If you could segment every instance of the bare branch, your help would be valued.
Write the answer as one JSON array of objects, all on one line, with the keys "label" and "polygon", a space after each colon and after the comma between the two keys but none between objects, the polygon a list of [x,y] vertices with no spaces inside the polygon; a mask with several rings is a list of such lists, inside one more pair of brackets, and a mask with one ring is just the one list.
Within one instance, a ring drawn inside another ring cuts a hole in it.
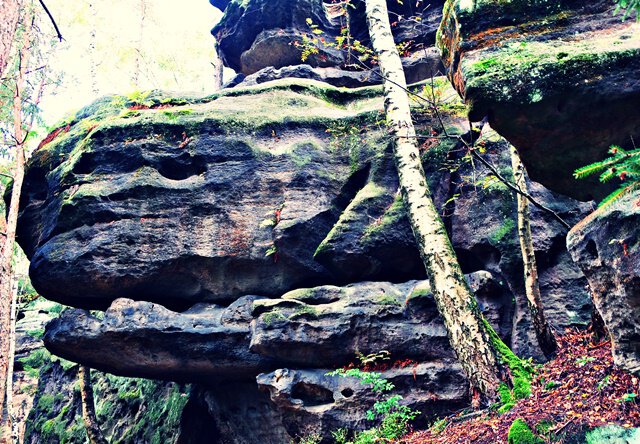
[{"label": "bare branch", "polygon": [[61,43],[64,39],[54,18],[49,10],[43,0],[39,0],[39,2],[45,11],[49,18],[57,34],[57,37]]},{"label": "bare branch", "polygon": [[523,196],[535,206],[551,215],[569,231],[572,227],[554,211],[540,203],[529,194],[523,191],[501,175],[497,169],[489,162],[477,153],[475,148],[470,147],[470,153],[492,172],[492,174],[513,191]]}]

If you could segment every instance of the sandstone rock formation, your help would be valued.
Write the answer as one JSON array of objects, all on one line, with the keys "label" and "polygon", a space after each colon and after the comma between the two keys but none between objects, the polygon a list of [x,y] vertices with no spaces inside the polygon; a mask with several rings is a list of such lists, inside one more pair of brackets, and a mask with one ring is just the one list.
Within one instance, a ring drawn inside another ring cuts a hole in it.
[{"label": "sandstone rock formation", "polygon": [[[355,382],[322,377],[327,371],[354,361],[356,352],[371,353],[387,349],[395,362],[411,362],[416,376],[396,364],[388,372],[410,404],[423,411],[422,421],[468,403],[466,388],[430,294],[405,213],[384,127],[380,125],[380,91],[375,87],[347,90],[312,81],[282,80],[255,87],[230,89],[203,99],[167,97],[159,93],[132,97],[108,97],[85,109],[50,135],[31,158],[24,189],[19,238],[30,259],[34,286],[47,297],[83,309],[109,308],[102,319],[83,310],[68,310],[48,326],[44,341],[58,355],[112,373],[199,383],[193,398],[222,438],[246,443],[260,422],[271,424],[258,442],[282,442],[282,437],[317,431],[325,435],[337,426],[367,427],[363,414],[371,400]],[[519,354],[539,357],[524,301],[521,264],[515,230],[515,199],[487,170],[471,163],[458,141],[431,137],[441,123],[417,108],[425,168],[463,266],[479,296],[485,315]],[[534,239],[541,255],[540,272],[549,317],[556,329],[587,323],[591,309],[585,278],[569,260],[562,227],[544,214],[533,211]],[[591,208],[530,183],[533,195],[575,223]],[[483,142],[486,157],[508,176],[510,172],[506,141],[487,130]],[[445,124],[450,135],[466,132],[458,101],[446,102]],[[442,79],[435,79],[441,95],[449,98],[453,92]],[[228,420],[230,410],[247,412],[242,422]]]},{"label": "sandstone rock formation", "polygon": [[611,336],[614,360],[617,364],[634,373],[640,374],[640,235],[638,228],[640,224],[640,194],[636,192],[629,194],[617,201],[596,211],[572,229],[568,238],[568,247],[575,261],[581,268],[589,281],[595,305],[600,313]]},{"label": "sandstone rock formation", "polygon": [[517,148],[532,178],[551,189],[584,200],[605,195],[610,189],[594,181],[578,183],[571,177],[575,169],[602,159],[610,145],[628,146],[632,144],[630,136],[640,137],[640,87],[640,33],[633,19],[622,21],[621,15],[613,15],[615,5],[609,0],[587,1],[566,0],[553,2],[517,0],[506,2],[487,0],[468,2],[449,0],[446,4],[438,39],[449,77],[470,108],[470,118],[475,121],[488,116],[491,125]]},{"label": "sandstone rock formation", "polygon": [[[354,87],[381,82],[378,74],[357,60],[358,54],[352,50],[336,48],[334,42],[344,29],[349,29],[350,39],[365,43],[369,40],[364,13],[364,2],[356,0],[349,6],[318,0],[252,0],[246,1],[215,2],[214,5],[226,13],[211,31],[219,44],[221,56],[226,66],[251,78],[244,84],[261,83],[265,78],[302,77],[326,81],[334,85]],[[409,83],[420,81],[442,72],[440,57],[433,47],[436,32],[441,16],[443,1],[439,0],[425,5],[418,5],[413,2],[389,2],[390,11],[397,18],[393,33],[397,41],[405,45],[405,64]],[[310,47],[315,49],[304,61],[303,52]],[[321,38],[313,32],[308,20],[322,33]],[[311,64],[311,68],[299,68],[302,63]],[[400,16],[409,19],[400,21]]]}]

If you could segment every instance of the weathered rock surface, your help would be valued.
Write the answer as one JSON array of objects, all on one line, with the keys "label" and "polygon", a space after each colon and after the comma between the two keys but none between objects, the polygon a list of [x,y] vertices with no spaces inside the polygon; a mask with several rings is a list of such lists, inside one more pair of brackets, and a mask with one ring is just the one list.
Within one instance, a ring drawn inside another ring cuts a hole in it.
[{"label": "weathered rock surface", "polygon": [[[226,7],[224,16],[211,32],[218,41],[224,65],[248,76],[266,68],[278,69],[307,63],[315,67],[338,67],[348,65],[352,75],[336,75],[330,72],[322,79],[340,87],[349,81],[349,86],[364,86],[358,82],[363,77],[374,77],[352,70],[361,68],[346,49],[338,49],[331,45],[340,34],[342,29],[348,26],[352,39],[367,43],[368,35],[364,11],[364,1],[353,1],[353,7],[344,7],[319,0],[251,0],[247,1],[215,2],[214,7]],[[407,63],[410,82],[422,80],[436,74],[440,67],[439,56],[431,49],[440,20],[443,1],[439,0],[426,6],[418,6],[412,2],[389,1],[389,7],[394,16],[413,17],[413,20],[397,20],[393,30],[396,41],[414,49],[413,60]],[[305,47],[313,47],[317,53],[312,52],[306,61],[302,60]],[[312,31],[308,19],[322,32],[322,41]],[[288,73],[300,75],[300,70],[280,71],[280,76]]]},{"label": "weathered rock surface", "polygon": [[271,81],[287,78],[301,78],[322,81],[340,87],[347,87],[351,88],[374,85],[380,83],[379,78],[373,73],[369,71],[349,71],[334,67],[315,67],[305,64],[298,64],[294,66],[287,66],[277,69],[270,66],[250,75],[243,77],[241,81],[227,85],[227,87],[241,86],[241,87],[257,85]]},{"label": "weathered rock surface", "polygon": [[376,89],[352,92],[325,87],[317,82],[245,91],[233,91],[197,103],[167,108],[160,98],[147,102],[161,108],[129,110],[115,97],[82,114],[53,141],[37,150],[30,162],[21,215],[20,242],[32,261],[30,272],[34,286],[41,294],[65,304],[88,308],[106,308],[116,297],[126,297],[186,307],[200,301],[229,302],[244,294],[275,296],[294,288],[332,281],[331,274],[313,259],[313,252],[367,177],[373,154],[385,148],[381,131],[369,133],[369,142],[351,152],[340,144],[332,145],[328,128],[348,123],[357,125],[379,114]]},{"label": "weathered rock surface", "polygon": [[[348,423],[351,430],[363,430],[370,427],[371,422],[366,420],[365,410],[371,407],[377,400],[368,386],[355,378],[325,375],[330,370],[299,370],[279,369],[272,373],[259,375],[257,381],[260,388],[268,392],[272,401],[282,413],[284,426],[290,436],[308,436],[315,434],[325,437],[330,437],[332,432]],[[395,385],[394,393],[403,396],[403,403],[425,413],[415,426],[426,425],[429,421],[447,412],[461,408],[468,402],[468,385],[460,365],[454,360],[444,360],[426,363],[406,362],[381,372],[381,376]],[[327,443],[332,441],[325,439]]]},{"label": "weathered rock surface", "polygon": [[172,380],[207,381],[211,378],[241,380],[251,379],[258,373],[273,368],[275,364],[268,358],[249,351],[249,328],[251,308],[255,297],[243,297],[225,309],[214,305],[198,304],[184,313],[173,312],[157,304],[120,299],[115,301],[100,320],[81,310],[67,310],[48,325],[44,343],[53,353],[88,366],[116,374],[152,378],[163,378]]},{"label": "weathered rock surface", "polygon": [[[358,352],[368,354],[380,350],[388,350],[395,359],[407,359],[427,361],[453,357],[445,329],[426,281],[411,281],[404,284],[392,285],[380,282],[355,284],[345,287],[318,287],[314,289],[299,289],[283,295],[281,299],[255,301],[254,314],[258,315],[252,326],[251,350],[292,366],[335,367],[349,363]],[[489,321],[504,335],[509,334],[511,307],[510,297],[487,272],[478,272],[469,276],[469,280]]]},{"label": "weathered rock surface", "polygon": [[607,0],[585,2],[572,0],[550,2],[545,0],[517,0],[506,2],[492,0],[472,1],[449,0],[446,4],[438,41],[450,79],[470,107],[470,118],[475,121],[488,116],[491,126],[517,147],[532,179],[558,192],[585,200],[608,193],[608,188],[594,180],[577,182],[572,176],[575,169],[602,159],[611,144],[626,146],[631,144],[630,136],[640,137],[640,37],[637,24],[631,18],[623,22],[620,15],[613,15],[614,3]]},{"label": "weathered rock surface", "polygon": [[[315,67],[305,64],[296,64],[292,66],[284,66],[279,69],[269,66],[257,72],[247,76],[241,74],[235,79],[228,83],[226,87],[245,86],[253,86],[270,81],[288,78],[305,78],[325,82],[335,86],[342,87],[355,88],[381,84],[382,80],[378,69],[352,71],[333,66],[325,67]],[[431,77],[443,75],[444,70],[439,53],[435,47],[418,51],[402,59],[405,75],[408,84],[412,84]]]},{"label": "weathered rock surface", "polygon": [[209,420],[215,424],[216,434],[203,435],[204,442],[208,444],[212,443],[249,444],[278,444],[291,442],[294,436],[288,434],[283,422],[282,413],[270,400],[268,394],[258,391],[255,380],[245,382],[225,383],[217,385],[202,387],[198,393],[196,406],[205,406]]},{"label": "weathered rock surface", "polygon": [[[45,341],[49,349],[62,356],[115,374],[207,383],[198,405],[206,403],[222,440],[234,435],[232,442],[258,442],[246,437],[259,421],[275,425],[260,442],[275,442],[285,434],[293,436],[317,421],[323,431],[348,417],[309,403],[263,377],[264,386],[278,399],[290,399],[276,408],[255,386],[255,376],[287,369],[305,377],[352,362],[355,352],[373,353],[386,348],[396,360],[412,359],[423,370],[415,388],[405,388],[427,415],[468,402],[455,369],[447,364],[453,357],[430,293],[413,281],[426,278],[398,191],[398,180],[384,127],[379,124],[382,105],[379,87],[347,90],[308,80],[289,80],[230,90],[202,99],[168,97],[160,94],[106,98],[79,113],[44,142],[30,160],[22,202],[19,239],[30,259],[34,286],[47,297],[81,308],[109,308],[102,320],[82,310],[68,310],[46,330]],[[463,146],[452,140],[429,137],[441,130],[436,119],[423,112],[417,116],[426,173],[466,273],[470,273],[486,315],[515,350],[524,355],[538,357],[532,335],[528,334],[520,255],[515,230],[515,200],[487,171],[468,162]],[[586,323],[591,315],[585,278],[568,259],[562,228],[542,213],[533,212],[534,241],[541,258],[540,273],[550,320],[557,329]],[[588,207],[531,183],[532,194],[572,222],[582,217]],[[506,141],[488,134],[483,142],[487,157],[508,177],[510,172]],[[459,102],[447,102],[444,122],[450,135],[466,132]],[[455,94],[442,78],[434,82],[442,98]],[[228,418],[230,410],[247,411],[247,420],[236,424]],[[234,387],[242,387],[242,403],[231,400]],[[436,397],[427,405],[430,391]]]},{"label": "weathered rock surface", "polygon": [[[173,312],[157,304],[121,299],[114,302],[101,320],[82,310],[67,310],[47,326],[45,343],[52,352],[67,359],[115,374],[177,380],[209,382],[253,380],[258,373],[272,371],[281,367],[336,367],[351,362],[358,351],[365,353],[388,350],[395,359],[434,360],[453,357],[443,325],[426,281],[412,281],[404,284],[376,283],[359,283],[344,287],[328,286],[295,290],[278,299],[266,299],[250,296],[242,297],[227,307],[199,304],[184,313]],[[505,336],[510,333],[511,298],[487,272],[477,272],[468,277],[489,320]]]},{"label": "weathered rock surface", "polygon": [[627,195],[614,203],[599,209],[572,229],[567,240],[569,250],[589,281],[595,305],[603,319],[612,339],[613,356],[615,363],[632,372],[640,375],[640,231],[640,193],[636,192]]}]

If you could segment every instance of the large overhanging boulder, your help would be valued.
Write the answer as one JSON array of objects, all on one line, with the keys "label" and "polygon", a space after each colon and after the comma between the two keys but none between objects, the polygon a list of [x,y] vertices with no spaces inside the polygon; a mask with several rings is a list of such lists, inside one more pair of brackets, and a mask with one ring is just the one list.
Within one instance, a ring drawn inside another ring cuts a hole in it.
[{"label": "large overhanging boulder", "polygon": [[491,126],[517,147],[531,177],[552,190],[584,200],[605,195],[610,189],[593,180],[577,182],[573,177],[573,170],[604,158],[607,150],[611,144],[627,146],[632,144],[631,136],[640,137],[640,25],[631,19],[623,21],[621,15],[613,13],[615,6],[611,0],[590,1],[574,0],[515,0],[508,2],[496,0],[449,0],[445,6],[438,42],[449,77],[468,105],[470,118],[476,122],[488,116]]},{"label": "large overhanging boulder", "polygon": [[202,301],[229,302],[244,294],[275,296],[293,288],[331,281],[331,274],[313,258],[315,250],[367,179],[372,159],[385,150],[382,131],[369,132],[368,142],[349,150],[326,131],[333,125],[364,125],[367,119],[376,119],[381,105],[375,89],[348,92],[313,83],[293,83],[283,90],[277,85],[259,89],[231,92],[190,103],[165,96],[132,101],[124,98],[108,98],[81,113],[50,136],[30,159],[22,201],[19,241],[31,259],[31,279],[40,293],[65,304],[86,308],[104,308],[117,297],[128,297],[183,307]]},{"label": "large overhanging boulder", "polygon": [[[426,277],[398,191],[398,181],[384,128],[378,125],[382,105],[379,88],[345,90],[310,81],[281,81],[254,88],[233,90],[203,99],[179,99],[161,95],[130,98],[107,98],[84,110],[46,139],[30,160],[22,200],[19,241],[32,261],[30,273],[36,289],[48,298],[80,308],[103,309],[119,298],[142,300],[182,310],[201,302],[227,305],[245,295],[277,297],[292,289],[324,284],[340,285],[368,280],[399,282]],[[517,324],[512,346],[521,353],[535,355],[532,338],[521,338],[527,329],[520,254],[515,229],[515,201],[508,189],[492,179],[487,169],[475,167],[458,156],[464,149],[451,140],[428,139],[423,156],[430,183],[450,229],[465,272],[487,270],[504,283],[518,303]],[[540,263],[541,286],[550,295],[545,304],[554,326],[581,325],[589,319],[590,304],[583,276],[570,261],[564,246],[563,228],[542,212],[533,212],[534,240],[546,260]],[[589,207],[558,196],[532,182],[533,195],[570,221],[577,222]],[[485,139],[486,156],[507,175],[510,171],[507,144],[499,137]],[[463,131],[465,119],[454,113],[444,115],[451,135]],[[430,135],[432,121],[423,115],[420,130]]]}]

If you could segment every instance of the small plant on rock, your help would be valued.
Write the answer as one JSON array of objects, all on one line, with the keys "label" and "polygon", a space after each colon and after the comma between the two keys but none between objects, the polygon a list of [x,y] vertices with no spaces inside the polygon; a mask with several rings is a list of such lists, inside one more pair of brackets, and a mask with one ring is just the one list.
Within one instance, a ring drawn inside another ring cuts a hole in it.
[{"label": "small plant on rock", "polygon": [[[395,388],[394,384],[382,377],[381,373],[364,371],[357,368],[350,369],[339,369],[329,373],[328,376],[352,377],[358,379],[361,384],[369,386],[372,392],[380,398],[366,414],[367,420],[372,421],[379,420],[379,426],[363,431],[355,433],[353,441],[347,441],[348,431],[341,429],[333,433],[334,438],[338,444],[364,444],[384,442],[400,438],[409,431],[410,423],[421,413],[401,403],[403,398],[399,395],[383,396]],[[389,359],[388,352],[384,351],[379,353],[367,355],[359,354],[361,362],[370,364],[377,359]]]}]

